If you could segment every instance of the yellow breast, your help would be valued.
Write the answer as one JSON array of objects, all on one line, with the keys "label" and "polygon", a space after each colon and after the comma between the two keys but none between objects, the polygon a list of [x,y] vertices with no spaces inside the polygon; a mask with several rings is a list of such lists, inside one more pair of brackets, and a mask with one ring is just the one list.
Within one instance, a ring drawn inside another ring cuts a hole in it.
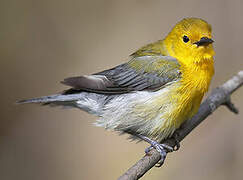
[{"label": "yellow breast", "polygon": [[[182,78],[180,82],[180,85],[177,90],[176,93],[178,105],[178,109],[182,109],[179,113],[182,118],[178,118],[183,121],[188,118],[192,116],[197,112],[201,102],[204,95],[208,90],[213,74],[214,74],[213,59],[205,59],[205,61],[201,61],[195,64],[191,65],[189,64],[185,65],[181,65]],[[180,121],[179,124],[181,123]]]},{"label": "yellow breast", "polygon": [[192,117],[197,112],[200,105],[203,97],[204,95],[208,90],[213,73],[214,75],[213,59],[208,59],[203,62],[191,65],[189,64],[186,65],[182,64],[181,67],[182,78],[177,89],[171,94],[172,98],[173,99],[174,99],[177,105],[175,109],[175,113],[174,113],[176,117],[172,118],[169,118],[173,121],[175,121],[174,124],[178,127],[187,119]]},{"label": "yellow breast", "polygon": [[[208,59],[203,63],[199,63],[195,65],[191,66],[183,64],[181,64],[181,69],[182,77],[180,81],[174,83],[170,89],[169,93],[166,97],[158,98],[153,102],[157,104],[162,104],[166,102],[169,106],[169,110],[165,111],[161,111],[160,117],[163,121],[160,127],[157,127],[153,132],[153,136],[158,138],[161,140],[168,137],[172,135],[175,129],[179,128],[182,123],[186,120],[190,118],[197,113],[203,97],[208,90],[210,83],[212,77],[214,73],[213,63],[213,59]],[[161,135],[158,137],[159,133]]]}]

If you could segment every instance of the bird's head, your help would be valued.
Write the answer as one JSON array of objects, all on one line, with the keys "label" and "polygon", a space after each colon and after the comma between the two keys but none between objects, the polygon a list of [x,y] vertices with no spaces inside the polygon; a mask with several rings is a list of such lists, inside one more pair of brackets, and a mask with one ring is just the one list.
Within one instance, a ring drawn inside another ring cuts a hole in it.
[{"label": "bird's head", "polygon": [[212,44],[214,41],[212,40],[211,27],[207,22],[201,19],[197,18],[185,18],[175,25],[174,27],[165,39],[164,42],[169,55],[174,57],[176,58],[183,63],[201,62],[212,58],[215,53]]}]

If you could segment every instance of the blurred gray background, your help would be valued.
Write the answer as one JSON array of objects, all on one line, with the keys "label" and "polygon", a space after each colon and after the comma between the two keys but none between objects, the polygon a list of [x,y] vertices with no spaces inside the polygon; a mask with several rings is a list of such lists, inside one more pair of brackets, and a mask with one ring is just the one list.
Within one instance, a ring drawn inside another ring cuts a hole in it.
[{"label": "blurred gray background", "polygon": [[[39,1],[23,0],[0,0],[0,53],[1,81],[0,160],[0,180],[48,180],[115,179],[145,154],[143,149],[149,145],[145,143],[137,144],[126,140],[127,136],[120,136],[116,133],[107,131],[92,125],[95,121],[95,117],[76,109],[67,110],[60,108],[53,108],[31,105],[15,106],[14,102],[20,99],[52,94],[68,88],[58,83],[66,77],[84,74],[89,74],[109,68],[126,61],[129,55],[143,45],[164,38],[175,23],[185,17],[200,17],[212,24],[216,50],[215,63],[216,73],[212,82],[211,89],[220,85],[243,67],[242,51],[243,33],[243,0],[237,0],[203,0],[168,1],[126,0],[119,1],[105,0],[43,0]],[[240,108],[241,113],[237,116],[228,111],[225,107],[221,107],[206,120],[183,141],[180,151],[169,155],[165,164],[161,169],[154,168],[144,176],[143,180],[175,179],[186,180],[195,179],[200,180],[204,179],[223,180],[233,179],[238,180],[243,178],[243,155],[242,151],[243,121],[242,117],[243,109],[243,89],[239,89],[232,97],[236,106]]]}]

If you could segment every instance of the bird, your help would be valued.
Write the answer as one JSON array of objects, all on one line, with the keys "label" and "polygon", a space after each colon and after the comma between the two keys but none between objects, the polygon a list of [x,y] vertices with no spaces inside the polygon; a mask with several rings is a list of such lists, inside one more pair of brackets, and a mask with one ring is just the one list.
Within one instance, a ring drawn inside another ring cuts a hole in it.
[{"label": "bird", "polygon": [[113,68],[89,75],[85,75],[66,78],[61,83],[70,87],[69,89],[57,94],[30,99],[18,101],[19,104],[28,103],[39,103],[45,105],[72,107],[80,109],[98,117],[95,125],[103,127],[108,130],[113,130],[122,133],[128,133],[132,139],[149,143],[151,146],[145,149],[147,155],[152,148],[157,150],[161,156],[159,167],[163,164],[165,158],[168,150],[173,151],[173,148],[160,142],[166,139],[172,137],[176,130],[187,120],[197,113],[203,97],[208,90],[212,78],[214,74],[214,58],[215,52],[212,43],[212,27],[204,20],[200,18],[189,17],[183,19],[176,24],[164,39],[149,44],[144,46],[129,56],[128,61]]}]

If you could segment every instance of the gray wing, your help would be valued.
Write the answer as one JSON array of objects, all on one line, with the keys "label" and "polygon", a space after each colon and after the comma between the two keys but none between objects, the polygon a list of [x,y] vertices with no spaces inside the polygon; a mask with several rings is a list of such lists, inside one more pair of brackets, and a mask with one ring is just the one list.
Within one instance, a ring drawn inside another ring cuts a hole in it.
[{"label": "gray wing", "polygon": [[168,56],[156,56],[151,56],[133,57],[129,62],[115,67],[111,69],[100,72],[92,75],[88,75],[76,77],[72,77],[65,79],[62,83],[66,85],[73,87],[63,93],[68,94],[78,93],[84,91],[93,92],[103,94],[118,94],[127,93],[133,91],[143,91],[141,90],[155,91],[161,88],[166,84],[172,81],[180,79],[181,75],[179,68],[180,67],[179,63],[175,58]]}]

